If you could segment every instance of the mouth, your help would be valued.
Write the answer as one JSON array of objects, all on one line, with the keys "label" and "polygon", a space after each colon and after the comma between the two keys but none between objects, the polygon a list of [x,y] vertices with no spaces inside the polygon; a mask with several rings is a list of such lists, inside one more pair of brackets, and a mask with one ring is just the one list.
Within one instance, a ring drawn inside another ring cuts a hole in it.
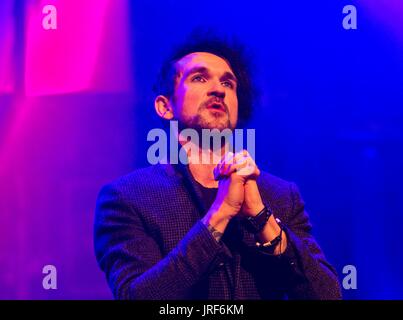
[{"label": "mouth", "polygon": [[224,105],[221,103],[213,102],[215,103],[212,103],[208,105],[207,104],[207,109],[215,111],[220,111],[226,113],[226,109]]}]

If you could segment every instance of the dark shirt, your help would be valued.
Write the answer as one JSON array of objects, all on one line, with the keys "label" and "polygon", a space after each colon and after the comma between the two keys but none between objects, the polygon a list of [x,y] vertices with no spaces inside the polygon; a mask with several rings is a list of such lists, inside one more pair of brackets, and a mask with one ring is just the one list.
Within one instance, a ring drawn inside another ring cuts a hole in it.
[{"label": "dark shirt", "polygon": [[202,196],[202,201],[206,209],[210,208],[214,201],[216,197],[218,190],[218,188],[209,188],[205,187],[195,180],[194,180],[201,192]]}]

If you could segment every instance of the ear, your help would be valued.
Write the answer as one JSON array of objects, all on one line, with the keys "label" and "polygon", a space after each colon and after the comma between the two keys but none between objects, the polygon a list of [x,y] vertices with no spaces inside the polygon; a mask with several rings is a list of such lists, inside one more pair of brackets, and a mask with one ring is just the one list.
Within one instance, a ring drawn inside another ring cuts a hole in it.
[{"label": "ear", "polygon": [[173,114],[172,108],[168,98],[162,95],[158,95],[160,96],[157,96],[154,103],[155,105],[155,109],[157,113],[160,117],[165,119],[170,120],[172,119],[174,115]]}]

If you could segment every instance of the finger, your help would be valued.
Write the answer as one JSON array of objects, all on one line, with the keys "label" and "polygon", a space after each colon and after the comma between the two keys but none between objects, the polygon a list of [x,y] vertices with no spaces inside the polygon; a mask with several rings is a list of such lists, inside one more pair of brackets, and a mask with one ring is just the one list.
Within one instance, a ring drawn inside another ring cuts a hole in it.
[{"label": "finger", "polygon": [[258,172],[255,164],[252,158],[248,156],[247,155],[243,163],[245,163],[245,166],[244,166],[240,169],[237,171],[237,174],[247,177],[251,177]]},{"label": "finger", "polygon": [[247,161],[248,164],[245,169],[238,173],[249,177],[256,177],[260,175],[260,171],[256,164],[254,160],[246,149],[240,152],[245,156],[245,159],[242,161]]},{"label": "finger", "polygon": [[234,155],[234,162],[240,164],[238,163],[242,163],[246,161],[247,157],[244,153],[243,151],[239,152]]},{"label": "finger", "polygon": [[245,156],[244,156],[243,152],[239,152],[234,154],[233,154],[232,158],[228,158],[226,159],[227,163],[223,164],[221,168],[220,169],[220,174],[224,176],[229,176],[233,173],[247,165]]},{"label": "finger", "polygon": [[246,167],[247,165],[247,163],[245,162],[241,163],[240,163],[228,165],[227,170],[221,173],[224,174],[222,175],[229,176],[234,173]]},{"label": "finger", "polygon": [[[236,172],[241,169],[247,166],[248,163],[245,161],[241,162],[239,161],[236,163],[231,161],[235,159],[235,157],[229,162],[231,163],[225,163],[220,166],[217,166],[215,170],[215,178],[216,180],[221,179],[225,177],[229,177],[232,173]],[[238,155],[238,157],[243,157],[243,155]]]},{"label": "finger", "polygon": [[233,154],[231,151],[230,156],[229,155],[226,159],[226,163],[222,166],[221,170],[221,174],[229,176],[231,174],[240,168],[244,167],[246,165],[245,160],[246,160],[244,154],[240,152]]},{"label": "finger", "polygon": [[232,152],[227,152],[223,157],[222,161],[224,164],[228,164],[233,163],[233,158],[234,160],[235,154]]},{"label": "finger", "polygon": [[228,152],[223,156],[221,160],[214,169],[213,172],[215,181],[216,180],[218,180],[224,177],[226,175],[222,173],[228,171],[228,165],[232,163],[233,163],[234,153],[232,152]]}]

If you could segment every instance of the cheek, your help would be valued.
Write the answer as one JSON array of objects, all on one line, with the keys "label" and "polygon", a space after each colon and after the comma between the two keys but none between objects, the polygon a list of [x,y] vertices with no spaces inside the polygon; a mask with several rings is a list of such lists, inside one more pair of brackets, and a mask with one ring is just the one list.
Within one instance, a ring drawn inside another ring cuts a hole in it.
[{"label": "cheek", "polygon": [[230,111],[232,115],[237,116],[238,112],[238,102],[237,95],[235,94],[230,94],[228,97],[230,98],[228,99]]},{"label": "cheek", "polygon": [[204,95],[201,89],[190,86],[186,86],[186,84],[183,88],[182,103],[183,108],[185,112],[197,110],[200,104],[203,100]]},{"label": "cheek", "polygon": [[174,112],[176,116],[183,114],[183,109],[185,108],[186,102],[186,91],[184,87],[182,86],[178,86],[175,90],[173,105]]}]

